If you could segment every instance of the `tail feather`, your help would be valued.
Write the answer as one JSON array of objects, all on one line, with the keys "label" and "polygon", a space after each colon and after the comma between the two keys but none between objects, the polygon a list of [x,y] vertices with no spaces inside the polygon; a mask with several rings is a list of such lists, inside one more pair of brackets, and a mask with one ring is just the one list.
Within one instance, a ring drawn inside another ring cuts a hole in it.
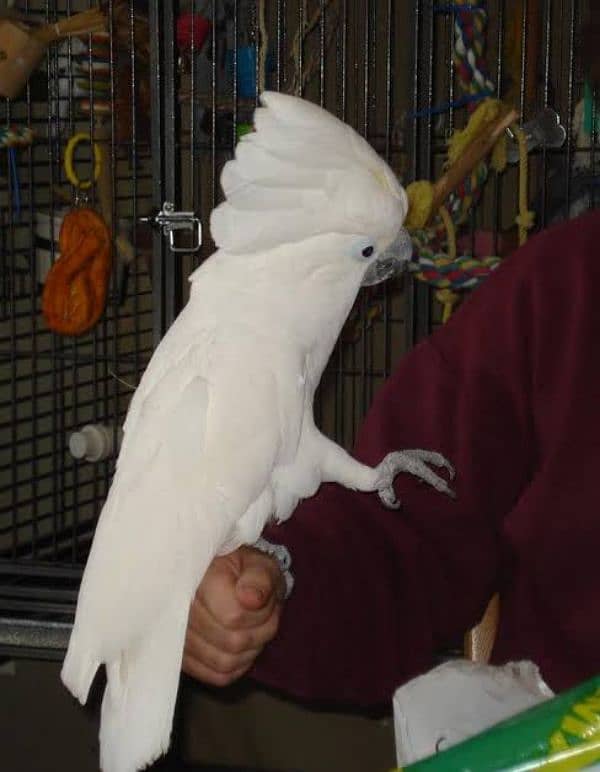
[{"label": "tail feather", "polygon": [[100,664],[99,660],[95,657],[93,649],[82,642],[75,630],[69,642],[67,653],[61,671],[61,680],[67,688],[79,701],[82,705],[86,703],[92,682]]},{"label": "tail feather", "polygon": [[181,603],[156,620],[155,626],[133,647],[122,653],[120,660],[107,665],[107,685],[102,703],[100,737],[100,765],[103,772],[135,772],[151,763],[168,750],[178,687],[188,610],[188,603]]}]

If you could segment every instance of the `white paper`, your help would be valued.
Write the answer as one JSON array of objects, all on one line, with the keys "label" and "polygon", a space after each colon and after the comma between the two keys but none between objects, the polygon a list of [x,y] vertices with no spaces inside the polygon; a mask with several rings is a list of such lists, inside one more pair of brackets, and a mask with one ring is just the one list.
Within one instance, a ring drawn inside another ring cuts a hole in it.
[{"label": "white paper", "polygon": [[452,746],[515,714],[554,696],[543,680],[536,665],[527,661],[509,663],[501,667],[474,663],[466,660],[454,660],[445,663],[399,688],[394,695],[394,722],[398,765],[402,767]]}]

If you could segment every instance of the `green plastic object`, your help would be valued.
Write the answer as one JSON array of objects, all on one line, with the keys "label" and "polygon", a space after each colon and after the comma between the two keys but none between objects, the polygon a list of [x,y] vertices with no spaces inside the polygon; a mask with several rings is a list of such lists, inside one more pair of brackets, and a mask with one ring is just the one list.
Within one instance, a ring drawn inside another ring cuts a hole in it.
[{"label": "green plastic object", "polygon": [[504,721],[477,735],[440,753],[409,765],[398,772],[527,772],[534,770],[561,772],[583,769],[600,760],[600,675],[545,702]]},{"label": "green plastic object", "polygon": [[241,139],[242,136],[253,131],[253,125],[250,123],[237,123],[236,130],[237,140]]}]

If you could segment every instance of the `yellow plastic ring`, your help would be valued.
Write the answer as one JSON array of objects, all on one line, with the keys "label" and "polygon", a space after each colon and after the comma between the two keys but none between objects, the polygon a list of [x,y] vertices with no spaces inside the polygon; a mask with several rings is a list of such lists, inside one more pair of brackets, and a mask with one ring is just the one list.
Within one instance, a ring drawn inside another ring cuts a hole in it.
[{"label": "yellow plastic ring", "polygon": [[[65,173],[70,183],[75,187],[85,190],[90,188],[99,178],[102,164],[102,152],[101,148],[97,143],[92,141],[90,135],[84,132],[80,132],[73,135],[69,140],[65,149],[64,162]],[[94,159],[93,178],[84,180],[80,179],[74,169],[74,154],[75,148],[82,142],[89,142],[92,146]]]}]

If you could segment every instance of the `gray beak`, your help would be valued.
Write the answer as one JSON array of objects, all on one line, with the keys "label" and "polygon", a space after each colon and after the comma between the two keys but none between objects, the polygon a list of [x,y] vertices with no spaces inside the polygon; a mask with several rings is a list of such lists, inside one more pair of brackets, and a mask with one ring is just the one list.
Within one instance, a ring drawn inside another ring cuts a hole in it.
[{"label": "gray beak", "polygon": [[396,238],[389,246],[368,268],[363,278],[361,286],[371,286],[382,282],[402,271],[411,258],[413,249],[411,238],[405,229],[401,228]]}]

